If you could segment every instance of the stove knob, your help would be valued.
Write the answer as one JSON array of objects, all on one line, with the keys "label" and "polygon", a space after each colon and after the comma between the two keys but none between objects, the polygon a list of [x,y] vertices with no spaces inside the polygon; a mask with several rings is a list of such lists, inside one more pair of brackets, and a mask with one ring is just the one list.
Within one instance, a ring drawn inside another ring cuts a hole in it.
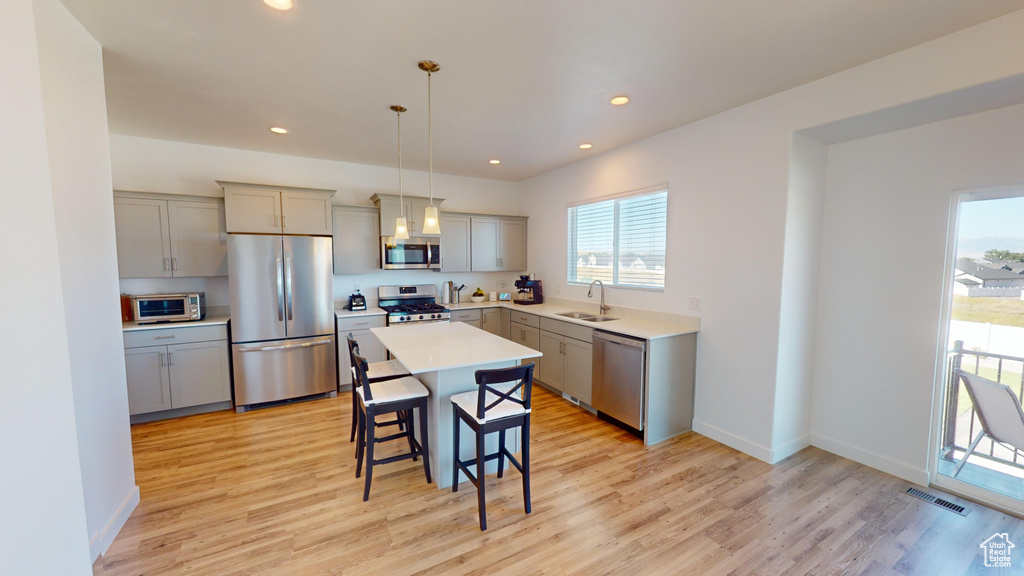
[{"label": "stove knob", "polygon": [[401,318],[400,316],[400,321],[404,321],[408,320],[408,317],[404,316],[402,316]]},{"label": "stove knob", "polygon": [[425,316],[421,315],[419,317],[420,320],[424,319],[424,317]]},{"label": "stove knob", "polygon": [[430,318],[435,320],[436,316],[435,314],[431,314]]}]

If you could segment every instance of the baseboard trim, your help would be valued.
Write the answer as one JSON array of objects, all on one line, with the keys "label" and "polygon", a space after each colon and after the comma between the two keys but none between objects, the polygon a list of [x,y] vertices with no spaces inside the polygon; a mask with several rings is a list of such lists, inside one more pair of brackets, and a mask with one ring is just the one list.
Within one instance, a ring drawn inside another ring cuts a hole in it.
[{"label": "baseboard trim", "polygon": [[868,450],[863,449],[824,435],[811,432],[811,445],[843,457],[922,486],[927,486],[929,482],[929,472],[925,469],[920,469]]},{"label": "baseboard trim", "polygon": [[760,445],[725,431],[696,419],[693,422],[693,431],[732,448],[768,463],[771,463],[772,451],[766,447]]},{"label": "baseboard trim", "polygon": [[138,486],[134,486],[131,492],[122,503],[118,510],[101,532],[96,535],[90,543],[90,550],[93,562],[108,550],[114,539],[123,527],[127,520],[138,505],[140,501],[140,491]]},{"label": "baseboard trim", "polygon": [[770,452],[770,458],[769,463],[774,464],[781,461],[811,445],[809,434],[804,434],[796,438],[773,448]]}]

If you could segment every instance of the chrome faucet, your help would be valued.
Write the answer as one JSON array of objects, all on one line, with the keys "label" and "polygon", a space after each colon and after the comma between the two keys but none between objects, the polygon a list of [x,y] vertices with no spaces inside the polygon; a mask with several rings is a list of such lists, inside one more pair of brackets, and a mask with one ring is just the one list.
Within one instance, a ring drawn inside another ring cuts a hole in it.
[{"label": "chrome faucet", "polygon": [[604,315],[605,312],[611,308],[605,304],[605,299],[603,282],[600,280],[594,280],[591,284],[587,296],[589,298],[593,297],[593,290],[594,284],[600,285],[601,289],[600,296],[600,300],[599,315]]}]

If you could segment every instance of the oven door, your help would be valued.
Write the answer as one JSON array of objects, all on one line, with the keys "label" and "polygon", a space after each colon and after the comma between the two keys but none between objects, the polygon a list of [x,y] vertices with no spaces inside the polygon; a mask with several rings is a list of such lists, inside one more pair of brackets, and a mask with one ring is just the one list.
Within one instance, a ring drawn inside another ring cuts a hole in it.
[{"label": "oven door", "polygon": [[381,264],[383,269],[440,269],[440,252],[438,245],[432,245],[430,239],[411,238],[406,240],[397,240],[392,237],[382,237],[382,251]]}]

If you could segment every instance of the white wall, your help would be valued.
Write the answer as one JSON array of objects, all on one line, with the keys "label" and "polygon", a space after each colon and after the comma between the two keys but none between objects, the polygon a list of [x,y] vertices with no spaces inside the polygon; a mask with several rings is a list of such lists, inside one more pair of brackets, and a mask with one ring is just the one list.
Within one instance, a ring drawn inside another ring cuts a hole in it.
[{"label": "white wall", "polygon": [[[701,297],[695,430],[767,461],[792,448],[791,442],[810,430],[777,430],[776,414],[804,413],[805,400],[777,388],[783,294],[798,294],[814,284],[814,265],[797,267],[796,273],[784,275],[786,229],[813,231],[816,223],[787,221],[787,214],[813,220],[814,210],[788,211],[792,134],[797,131],[1024,73],[1024,12],[1018,12],[908,50],[635,143],[520,183],[522,208],[530,215],[531,268],[549,284],[565,283],[565,207],[569,202],[635,188],[660,181],[669,181],[669,258],[665,293],[608,290],[611,304],[626,302],[643,308],[679,310],[690,295]],[[869,413],[851,410],[850,417],[900,419],[900,412],[874,406]],[[797,361],[782,373],[809,373],[812,355],[801,350]],[[797,327],[808,321],[807,307],[796,307]],[[566,288],[568,298],[582,299],[583,288]],[[902,449],[889,449],[888,454],[904,454]],[[845,409],[824,401],[833,410]]]},{"label": "white wall", "polygon": [[0,183],[4,205],[0,213],[0,241],[7,248],[0,253],[4,282],[0,282],[0,300],[6,303],[0,328],[0,445],[0,554],[4,574],[91,574],[82,479],[80,469],[71,374],[58,253],[58,245],[48,161],[37,44],[32,0],[10,0],[0,3],[0,19],[5,25],[0,41],[0,123],[5,127],[0,143]]},{"label": "white wall", "polygon": [[[1015,106],[830,146],[823,226],[813,417],[814,442],[872,465],[914,479],[925,478],[940,319],[950,199],[954,190],[1024,183],[1024,106]],[[900,289],[893,290],[886,278],[899,278]]]},{"label": "white wall", "polygon": [[820,255],[822,200],[825,184],[827,149],[824,144],[794,133],[791,152],[783,269],[783,290],[781,303],[776,391],[771,462],[785,458],[809,445],[814,344],[818,270]]},{"label": "white wall", "polygon": [[73,384],[79,451],[89,536],[93,559],[105,551],[137,503],[140,494],[135,486],[121,325],[119,320],[118,283],[106,110],[101,47],[57,0],[36,0],[36,17],[42,86],[62,288]]},{"label": "white wall", "polygon": [[[337,190],[333,204],[372,206],[370,198],[375,193],[397,194],[398,190],[398,172],[396,168],[365,165],[117,135],[111,135],[114,189],[121,190],[205,196],[223,196],[216,180],[330,189]],[[434,196],[445,199],[441,210],[497,214],[519,214],[516,184],[502,181],[434,174]],[[501,281],[506,283],[505,291],[512,291],[516,273],[442,273],[427,271],[381,271],[363,275],[339,275],[335,277],[335,299],[344,303],[357,284],[370,299],[369,304],[376,299],[376,286],[383,284],[440,284],[450,280],[466,284],[467,293],[478,286],[487,291],[499,291]],[[208,306],[225,306],[229,304],[226,279],[121,280],[121,291],[135,294],[169,289],[206,290]],[[428,196],[427,173],[403,169],[405,194]]]}]

